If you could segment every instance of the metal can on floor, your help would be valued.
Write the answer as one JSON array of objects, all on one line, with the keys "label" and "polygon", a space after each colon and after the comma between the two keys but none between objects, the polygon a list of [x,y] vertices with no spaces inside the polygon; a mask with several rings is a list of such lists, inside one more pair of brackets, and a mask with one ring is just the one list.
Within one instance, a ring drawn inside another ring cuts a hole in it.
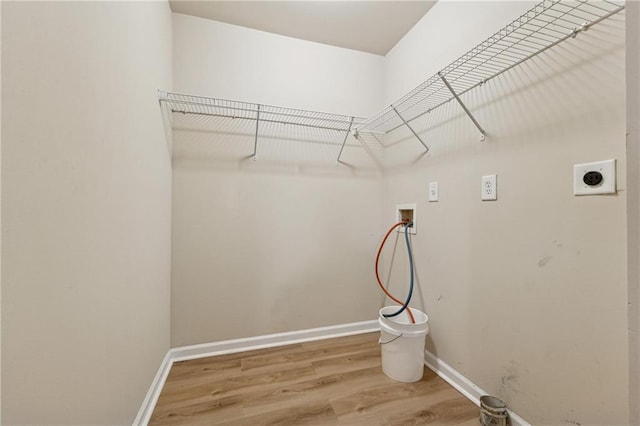
[{"label": "metal can on floor", "polygon": [[488,395],[480,396],[480,423],[484,426],[510,426],[511,424],[506,406],[506,405],[503,401],[496,397]]}]

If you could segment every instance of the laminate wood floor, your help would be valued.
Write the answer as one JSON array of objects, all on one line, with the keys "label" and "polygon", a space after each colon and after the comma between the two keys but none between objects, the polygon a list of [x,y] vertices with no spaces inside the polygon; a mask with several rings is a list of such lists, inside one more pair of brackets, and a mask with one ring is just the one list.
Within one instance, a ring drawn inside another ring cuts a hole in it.
[{"label": "laminate wood floor", "polygon": [[211,357],[174,363],[150,421],[150,425],[422,425],[452,425],[479,426],[479,408],[427,368],[421,381],[414,383],[400,383],[386,377],[381,369],[380,348],[378,344],[378,332]]}]

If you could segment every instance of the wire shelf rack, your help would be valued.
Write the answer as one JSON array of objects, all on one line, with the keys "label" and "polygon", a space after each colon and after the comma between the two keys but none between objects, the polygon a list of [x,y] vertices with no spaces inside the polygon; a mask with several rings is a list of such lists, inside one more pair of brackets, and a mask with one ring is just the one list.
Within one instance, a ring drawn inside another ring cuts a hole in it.
[{"label": "wire shelf rack", "polygon": [[261,126],[270,125],[297,126],[327,132],[334,135],[341,134],[338,142],[340,149],[336,161],[340,162],[341,155],[347,140],[353,129],[364,122],[366,118],[289,108],[230,100],[164,92],[159,92],[159,99],[172,113],[176,113],[200,115],[225,119],[240,120],[255,122],[254,135],[254,150],[252,155],[255,159],[257,152],[257,146],[261,130]]},{"label": "wire shelf rack", "polygon": [[402,127],[408,128],[428,152],[428,147],[411,126],[412,122],[451,101],[456,100],[478,130],[483,141],[486,133],[466,106],[460,96],[515,67],[523,62],[572,37],[624,9],[624,2],[615,0],[577,1],[544,0],[503,28],[409,92],[394,103],[356,127],[356,132],[365,132],[384,135]]},{"label": "wire shelf rack", "polygon": [[322,140],[340,147],[335,163],[341,163],[341,157],[350,134],[365,149],[385,149],[385,136],[403,127],[406,133],[417,139],[428,153],[429,148],[411,123],[453,100],[457,102],[479,132],[481,140],[485,139],[486,132],[467,107],[461,97],[466,93],[541,53],[584,31],[624,9],[624,0],[543,0],[503,28],[422,83],[395,102],[370,118],[365,118],[237,101],[165,92],[159,92],[160,103],[174,114],[193,114],[213,117],[223,125],[237,120],[250,124],[253,141],[253,152],[250,156],[256,159],[259,139],[263,134],[268,138],[274,136],[273,127],[278,126],[281,137],[286,137],[288,126],[322,132]]}]

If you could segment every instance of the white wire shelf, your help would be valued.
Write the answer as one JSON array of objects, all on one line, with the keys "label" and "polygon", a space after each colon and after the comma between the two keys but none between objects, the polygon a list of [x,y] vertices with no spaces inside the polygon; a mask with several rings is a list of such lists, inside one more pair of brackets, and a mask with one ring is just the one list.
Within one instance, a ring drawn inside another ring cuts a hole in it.
[{"label": "white wire shelf", "polygon": [[222,99],[163,92],[159,92],[160,102],[174,114],[189,114],[214,117],[224,127],[236,120],[250,123],[253,141],[253,152],[250,156],[256,159],[261,132],[271,132],[269,136],[273,137],[273,127],[277,125],[279,137],[286,137],[288,126],[324,133],[321,138],[330,144],[340,146],[336,161],[341,164],[341,156],[350,134],[365,148],[369,146],[383,149],[387,147],[384,141],[385,135],[404,127],[419,141],[427,153],[430,149],[412,126],[412,122],[453,100],[457,101],[479,132],[483,141],[487,134],[460,97],[464,94],[566,40],[573,37],[624,9],[624,0],[544,0],[532,8],[377,114],[368,119],[357,117]]},{"label": "white wire shelf", "polygon": [[252,120],[264,122],[310,127],[328,130],[349,131],[351,127],[362,123],[366,119],[359,117],[353,117],[342,115],[259,104],[230,100],[172,93],[161,92],[160,100],[165,102],[172,112],[191,114],[198,114],[228,118]]},{"label": "white wire shelf", "polygon": [[338,142],[341,147],[336,161],[340,163],[340,158],[348,137],[353,129],[364,122],[366,118],[313,111],[304,110],[230,100],[164,92],[159,92],[159,99],[172,113],[193,114],[235,120],[245,120],[255,122],[254,149],[252,156],[256,157],[261,125],[270,124],[289,126],[296,126],[337,133],[342,136]]},{"label": "white wire shelf", "polygon": [[480,133],[483,141],[486,133],[465,105],[460,96],[550,48],[572,37],[624,9],[623,1],[604,0],[590,1],[583,0],[577,1],[544,0],[412,90],[394,103],[356,127],[356,132],[366,132],[376,134],[387,134],[401,127],[407,127],[428,152],[428,147],[411,126],[412,122],[454,99],[458,102]]}]

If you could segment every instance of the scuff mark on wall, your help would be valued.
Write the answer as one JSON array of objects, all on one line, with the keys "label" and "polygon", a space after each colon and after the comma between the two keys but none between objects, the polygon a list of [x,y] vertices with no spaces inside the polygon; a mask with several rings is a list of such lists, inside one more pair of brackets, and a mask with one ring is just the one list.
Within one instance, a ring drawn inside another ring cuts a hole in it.
[{"label": "scuff mark on wall", "polygon": [[546,255],[548,256],[545,256],[538,261],[538,267],[541,268],[542,268],[546,266],[546,264],[554,257]]},{"label": "scuff mark on wall", "polygon": [[505,397],[519,394],[520,390],[519,375],[519,370],[515,362],[516,361],[511,360],[509,365],[505,368],[505,372],[501,379],[500,390],[500,394]]},{"label": "scuff mark on wall", "polygon": [[501,379],[501,394],[515,394],[519,393],[519,389],[518,382],[519,376],[514,373],[503,376]]}]

